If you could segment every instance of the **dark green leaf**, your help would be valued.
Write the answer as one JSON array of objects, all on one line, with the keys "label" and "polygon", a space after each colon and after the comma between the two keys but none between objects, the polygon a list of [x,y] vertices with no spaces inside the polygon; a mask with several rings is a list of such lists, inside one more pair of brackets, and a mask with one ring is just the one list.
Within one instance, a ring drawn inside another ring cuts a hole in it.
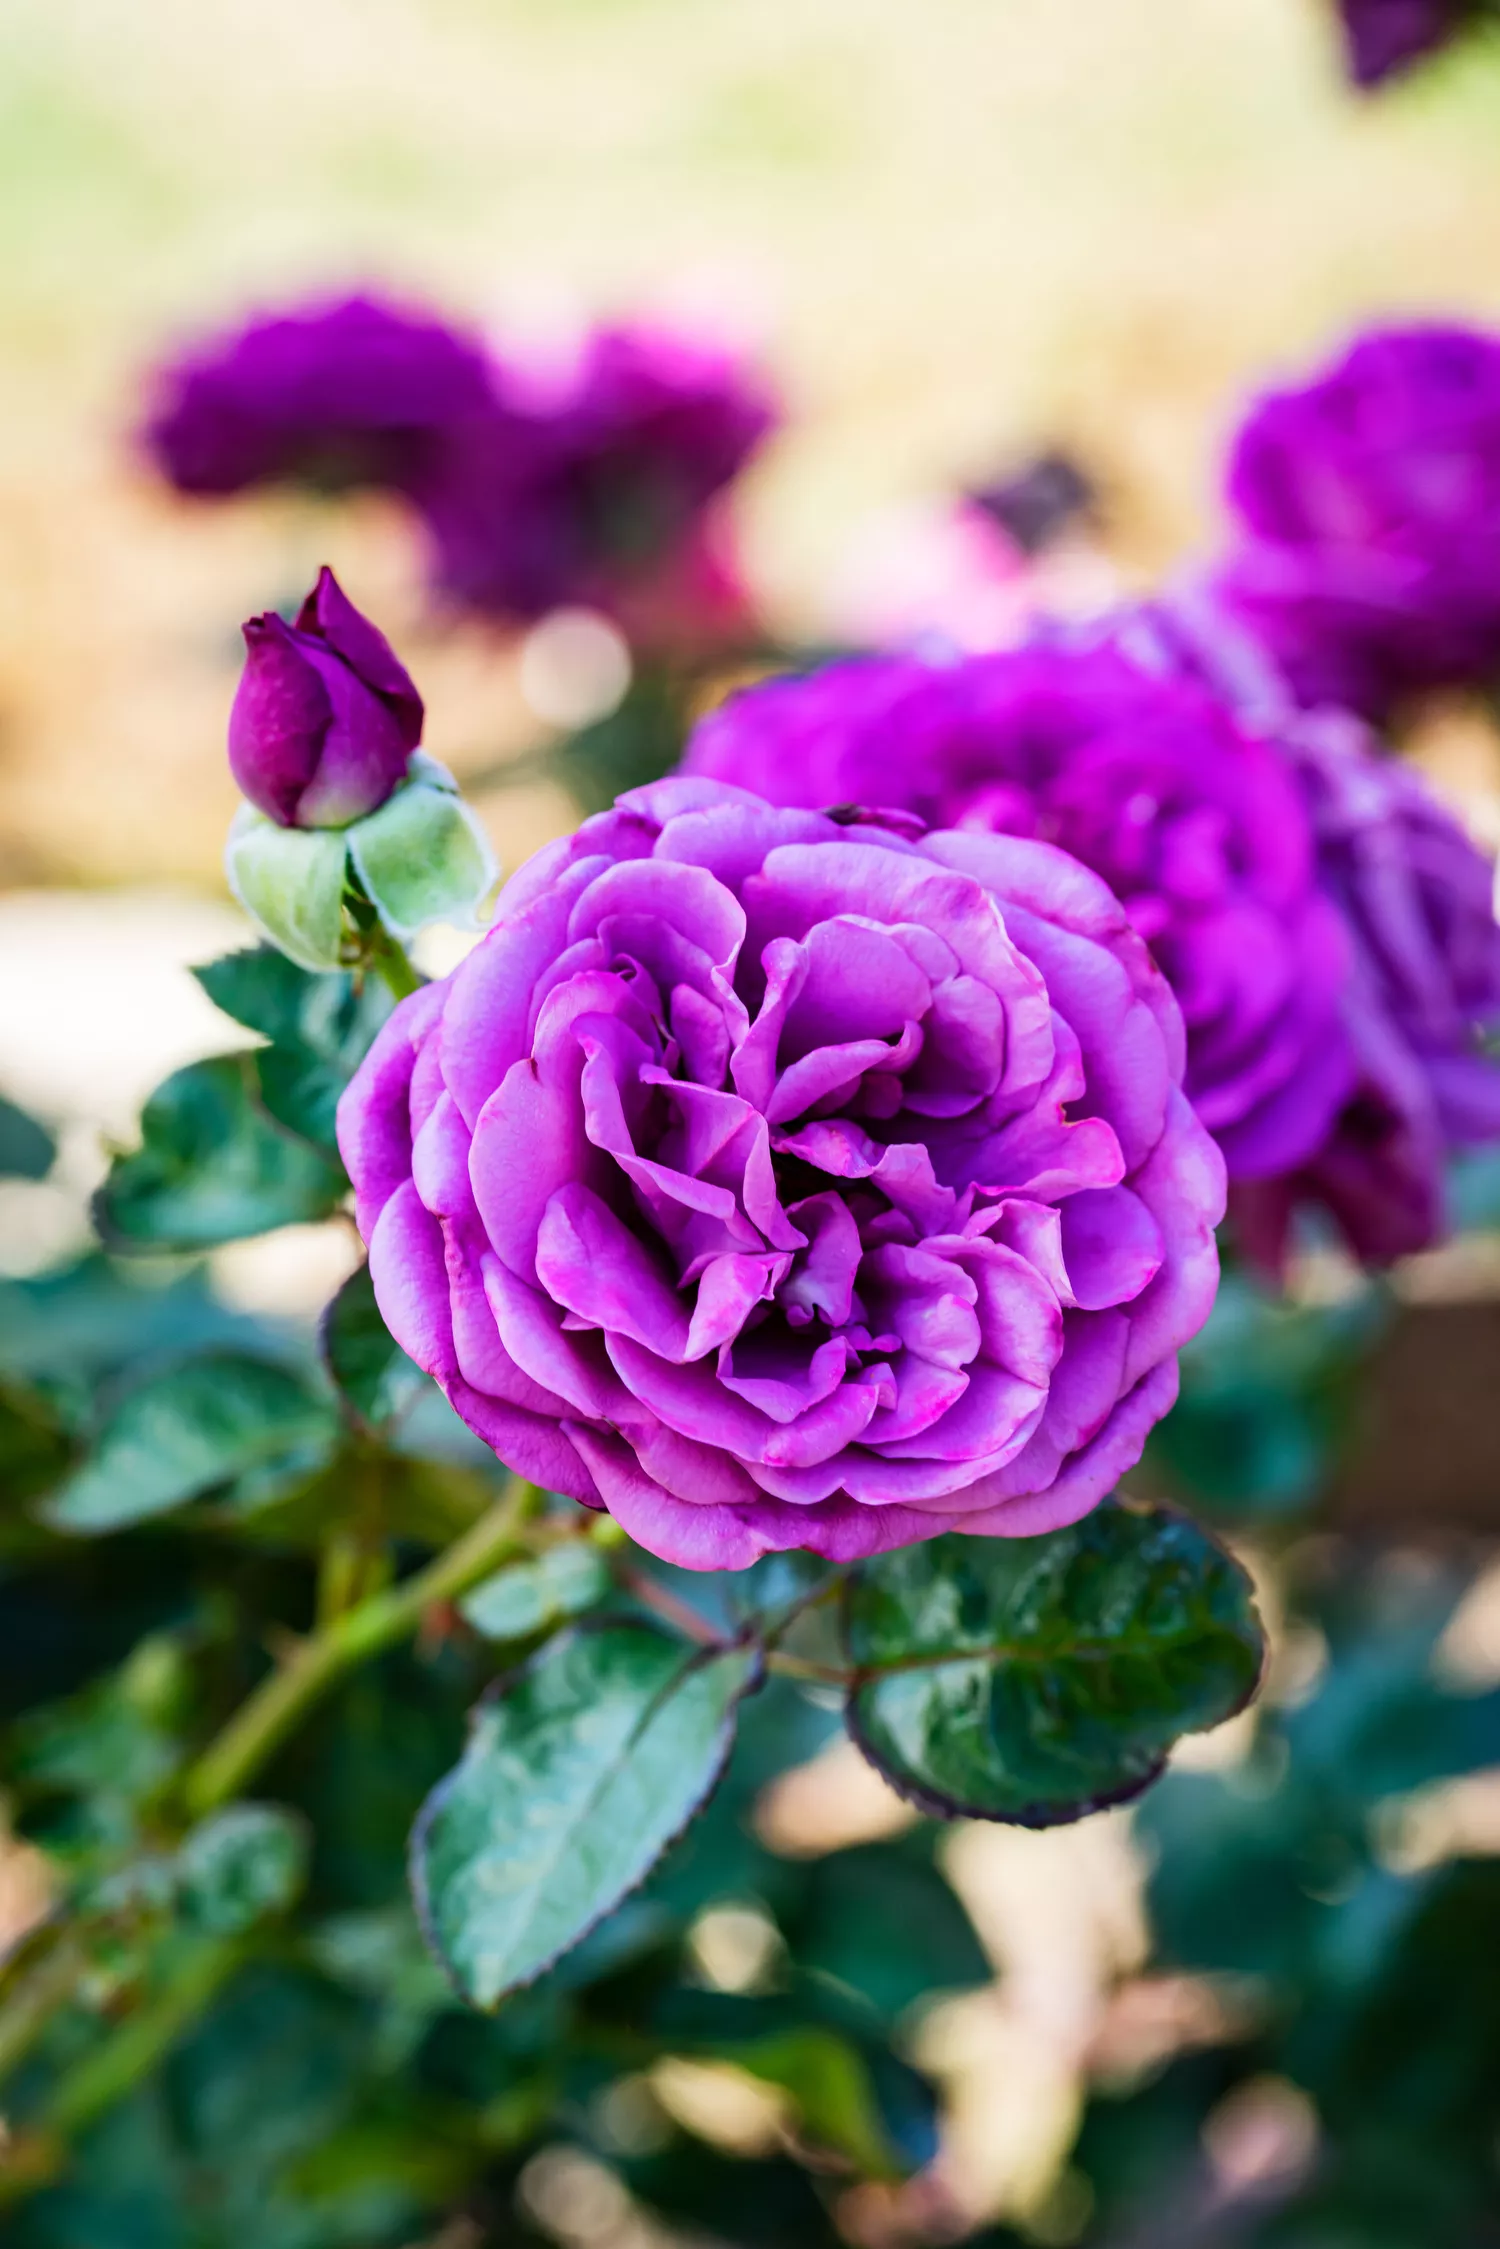
[{"label": "dark green leaf", "polygon": [[[812,1970],[862,1994],[883,2017],[893,2020],[909,2007],[944,1992],[971,1988],[989,1981],[993,1972],[964,1908],[932,1861],[932,1829],[919,1829],[892,1842],[872,1843],[833,1851],[807,1864],[795,1895],[777,1914],[797,1966]],[[899,1944],[889,1941],[893,1929],[902,1932]]]},{"label": "dark green leaf", "polygon": [[41,1181],[50,1170],[57,1151],[51,1134],[24,1110],[0,1095],[0,1176]]},{"label": "dark green leaf", "polygon": [[807,2137],[816,2145],[848,2160],[865,2177],[888,2178],[898,2177],[904,2168],[885,2130],[868,2067],[852,2043],[829,2028],[810,2024],[741,2045],[722,2048],[723,2056],[763,2082],[783,2089],[791,2098]]},{"label": "dark green leaf", "polygon": [[228,955],[194,971],[210,998],[232,1018],[265,1037],[271,1044],[254,1057],[263,1104],[278,1122],[332,1154],[336,1154],[335,1115],[337,1101],[395,1003],[389,988],[377,977],[356,978],[344,973],[311,974],[269,946]]},{"label": "dark green leaf", "polygon": [[551,1548],[536,1559],[512,1564],[474,1588],[459,1604],[466,1619],[484,1638],[499,1642],[524,1639],[587,1611],[602,1602],[612,1583],[605,1558],[596,1547],[582,1540],[573,1540]]},{"label": "dark green leaf", "polygon": [[304,1473],[332,1446],[338,1426],[330,1405],[281,1366],[225,1353],[185,1362],[128,1393],[109,1416],[86,1460],[46,1505],[47,1520],[60,1529],[93,1534],[158,1515],[256,1472]]},{"label": "dark green leaf", "polygon": [[71,1451],[68,1435],[46,1394],[28,1384],[0,1380],[0,1491],[11,1504],[32,1498],[54,1486],[68,1467]]},{"label": "dark green leaf", "polygon": [[418,1396],[428,1380],[389,1335],[378,1308],[367,1265],[362,1265],[343,1285],[327,1306],[320,1327],[320,1345],[325,1366],[339,1393],[360,1423],[373,1428],[400,1414]]},{"label": "dark green leaf", "polygon": [[649,1626],[630,1624],[573,1633],[546,1646],[478,1711],[465,1757],[427,1800],[413,1836],[412,1868],[419,1913],[434,1949],[465,1996],[483,2008],[544,1972],[637,1885],[705,1800],[723,1769],[733,1738],[736,1704],[759,1677],[759,1653],[747,1646],[696,1652]]},{"label": "dark green leaf", "polygon": [[211,1816],[191,1832],[177,1854],[176,1867],[185,1916],[197,1927],[212,1935],[235,1936],[292,1904],[305,1880],[309,1841],[303,1821],[278,1806],[239,1802]]},{"label": "dark green leaf", "polygon": [[1034,1827],[1063,1823],[1135,1794],[1155,1777],[1178,1736],[1215,1725],[1246,1703],[1258,1680],[1263,1645],[1248,1578],[1236,1562],[1195,1525],[1162,1508],[1137,1511],[1108,1503],[1071,1528],[1040,1537],[1009,1540],[947,1536],[866,1563],[849,1582],[844,1612],[848,1654],[862,1675],[850,1693],[847,1717],[858,1746],[901,1793],[939,1816],[989,1818]]},{"label": "dark green leaf", "polygon": [[141,1148],[115,1161],[96,1202],[100,1227],[106,1238],[124,1248],[189,1250],[212,1247],[295,1223],[323,1219],[339,1205],[346,1184],[340,1168],[273,1121],[258,1104],[255,1057],[233,1054],[192,1065],[168,1078],[144,1106]]},{"label": "dark green leaf", "polygon": [[326,983],[348,984],[345,976],[320,976],[301,968],[273,946],[261,945],[226,954],[191,971],[214,1004],[232,1019],[274,1044],[301,1040],[303,1013],[310,994]]}]

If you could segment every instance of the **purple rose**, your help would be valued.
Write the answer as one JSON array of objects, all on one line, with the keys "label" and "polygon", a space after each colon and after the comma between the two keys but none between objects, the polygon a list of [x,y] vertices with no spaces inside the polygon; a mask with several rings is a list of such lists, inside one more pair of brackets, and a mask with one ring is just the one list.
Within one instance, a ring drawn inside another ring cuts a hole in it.
[{"label": "purple rose", "polygon": [[1027,1535],[1075,1520],[1111,1488],[1176,1394],[1176,1349],[1204,1320],[1216,1287],[1222,1163],[1181,1093],[1182,1023],[1165,982],[1106,886],[1050,844],[784,810],[714,782],[677,777],[635,792],[532,861],[504,892],[498,923],[456,972],[400,1004],[342,1100],[338,1128],[381,1310],[392,1333],[507,1463],[540,1483],[611,1511],[642,1545],[686,1567],[733,1568],[786,1547],[851,1559],[950,1530]]},{"label": "purple rose", "polygon": [[1349,74],[1360,88],[1373,88],[1449,43],[1471,22],[1479,11],[1475,0],[1340,0]]},{"label": "purple rose", "polygon": [[248,654],[229,720],[229,760],[236,782],[249,802],[283,827],[340,828],[378,808],[401,782],[422,733],[424,704],[388,642],[347,598],[326,566],[291,627],[274,612],[250,618],[243,627]]},{"label": "purple rose", "polygon": [[1435,686],[1489,680],[1500,671],[1500,340],[1471,329],[1431,325],[1371,332],[1327,373],[1304,387],[1269,394],[1253,409],[1232,450],[1227,490],[1245,533],[1218,573],[1219,592],[1273,652],[1304,703],[1333,702],[1382,720],[1406,695]]},{"label": "purple rose", "polygon": [[158,375],[158,401],[144,433],[146,446],[167,480],[186,494],[225,495],[269,481],[288,481],[337,490],[365,484],[405,490],[431,473],[438,441],[454,423],[489,412],[493,389],[486,355],[477,344],[432,315],[372,298],[357,296],[251,322],[238,331],[203,344]]},{"label": "purple rose", "polygon": [[940,826],[1042,838],[1072,853],[1110,884],[1171,983],[1187,1024],[1187,1093],[1224,1153],[1232,1180],[1282,1175],[1318,1150],[1356,1081],[1356,1061],[1340,1017],[1350,951],[1339,913],[1317,885],[1311,827],[1294,776],[1278,753],[1235,724],[1224,704],[1190,679],[1154,676],[1111,648],[1039,647],[937,666],[900,658],[849,663],[739,695],[702,723],[688,746],[685,769],[745,785],[781,803],[893,805]]},{"label": "purple rose", "polygon": [[1331,1209],[1358,1254],[1372,1264],[1431,1245],[1443,1230],[1442,1162],[1448,1150],[1500,1138],[1500,1065],[1486,1048],[1500,1033],[1500,928],[1495,920],[1495,868],[1430,792],[1416,770],[1386,752],[1368,726],[1347,711],[1298,709],[1272,659],[1210,596],[1184,589],[1124,627],[1142,660],[1204,680],[1234,706],[1241,725],[1273,744],[1296,777],[1314,830],[1319,884],[1343,915],[1353,964],[1342,1011],[1360,1074],[1323,1151],[1276,1190],[1232,1197],[1237,1216],[1265,1256],[1274,1254],[1297,1202],[1312,1200]]},{"label": "purple rose", "polygon": [[441,467],[419,495],[433,540],[436,576],[446,595],[463,606],[509,619],[532,619],[567,603],[619,610],[675,564],[699,534],[708,503],[732,480],[772,425],[775,413],[762,389],[729,354],[662,331],[620,328],[595,331],[572,369],[546,390],[518,366],[502,371],[502,402],[487,416],[455,428]]}]

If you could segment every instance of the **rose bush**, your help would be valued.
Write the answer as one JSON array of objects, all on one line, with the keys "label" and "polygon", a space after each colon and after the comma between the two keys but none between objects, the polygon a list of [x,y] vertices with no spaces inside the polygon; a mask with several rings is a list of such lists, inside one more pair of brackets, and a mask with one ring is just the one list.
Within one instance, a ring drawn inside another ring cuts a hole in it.
[{"label": "rose bush", "polygon": [[1110,884],[1173,986],[1188,1028],[1186,1089],[1237,1179],[1273,1178],[1312,1156],[1356,1082],[1355,1058],[1340,1015],[1350,950],[1338,913],[1317,885],[1311,824],[1284,758],[1234,722],[1226,707],[1193,680],[1152,675],[1114,649],[1036,648],[940,666],[900,658],[838,665],[805,679],[773,683],[733,699],[701,724],[690,743],[685,768],[752,788],[777,801],[811,806],[849,802],[907,807],[938,826],[1043,838],[1074,854]]},{"label": "rose bush", "polygon": [[1227,495],[1242,531],[1219,573],[1219,590],[1274,653],[1303,702],[1335,702],[1379,719],[1415,690],[1492,678],[1500,645],[1500,339],[1469,328],[1432,324],[1371,331],[1328,370],[1305,385],[1265,394],[1242,425],[1229,463]]},{"label": "rose bush", "polygon": [[1110,1489],[1176,1394],[1176,1349],[1206,1317],[1216,1285],[1223,1163],[1181,1092],[1182,1018],[1143,943],[1104,884],[1051,844],[777,809],[737,788],[681,777],[636,792],[533,860],[505,891],[498,923],[456,972],[398,1007],[342,1100],[338,1131],[388,1328],[504,1460],[535,1481],[611,1511],[643,1546],[691,1568],[733,1568],[785,1547],[851,1559],[954,1529],[1030,1534],[1074,1521]]}]

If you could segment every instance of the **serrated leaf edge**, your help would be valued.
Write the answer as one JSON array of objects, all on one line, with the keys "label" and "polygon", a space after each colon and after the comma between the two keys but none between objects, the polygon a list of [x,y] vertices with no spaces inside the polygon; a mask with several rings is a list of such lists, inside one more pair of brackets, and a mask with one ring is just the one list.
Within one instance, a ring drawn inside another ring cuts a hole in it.
[{"label": "serrated leaf edge", "polygon": [[[429,1829],[446,1804],[468,1752],[481,1714],[504,1697],[549,1654],[580,1638],[619,1628],[623,1620],[617,1617],[585,1618],[553,1635],[521,1661],[490,1682],[469,1714],[468,1733],[460,1760],[430,1789],[413,1822],[407,1850],[408,1881],[418,1926],[428,1951],[466,2007],[481,2013],[494,2013],[508,1998],[537,1984],[642,1887],[654,1870],[703,1814],[724,1776],[734,1744],[740,1704],[763,1684],[766,1672],[763,1647],[750,1636],[692,1649],[684,1641],[685,1663],[649,1706],[642,1723],[647,1724],[666,1694],[673,1691],[690,1672],[741,1648],[754,1657],[743,1684],[731,1699],[721,1724],[719,1746],[705,1785],[685,1818],[609,1904],[586,1920],[568,1942],[560,1946],[527,1975],[516,1980],[482,2005],[465,1989],[436,1932],[422,1859]],[[632,1628],[653,1631],[666,1643],[673,1636],[645,1620],[631,1618]]]}]

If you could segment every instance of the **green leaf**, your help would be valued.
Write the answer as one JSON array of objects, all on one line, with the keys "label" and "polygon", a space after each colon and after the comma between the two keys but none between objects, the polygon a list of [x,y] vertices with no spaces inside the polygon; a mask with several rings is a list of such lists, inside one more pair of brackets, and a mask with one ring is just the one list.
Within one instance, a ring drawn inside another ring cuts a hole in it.
[{"label": "green leaf", "polygon": [[56,1154],[56,1146],[52,1135],[23,1109],[0,1095],[0,1175],[36,1181],[44,1178],[50,1170]]},{"label": "green leaf", "polygon": [[292,1905],[302,1888],[307,1871],[308,1835],[304,1821],[282,1807],[240,1802],[212,1815],[191,1832],[177,1853],[176,1868],[185,1917],[196,1927],[214,1935],[236,1936]]},{"label": "green leaf", "polygon": [[395,1003],[389,987],[377,976],[359,980],[348,974],[309,974],[270,946],[229,954],[193,971],[210,998],[230,1017],[267,1038],[271,1045],[254,1056],[262,1101],[274,1119],[336,1157],[335,1113],[338,1100]]},{"label": "green leaf", "polygon": [[101,1231],[116,1247],[188,1250],[213,1247],[294,1223],[320,1220],[336,1210],[346,1187],[341,1169],[265,1115],[256,1098],[255,1057],[240,1053],[193,1064],[169,1077],[148,1100],[141,1118],[142,1147],[114,1162],[95,1205]]},{"label": "green leaf", "polygon": [[236,815],[226,849],[226,870],[232,893],[269,940],[302,968],[313,971],[338,968],[343,927],[342,909],[347,853],[346,831],[284,829],[245,804]]},{"label": "green leaf", "polygon": [[612,1583],[606,1559],[593,1544],[579,1538],[550,1548],[536,1559],[512,1564],[476,1586],[458,1605],[466,1619],[482,1636],[497,1643],[524,1639],[584,1613],[602,1602]]},{"label": "green leaf", "polygon": [[0,1491],[11,1504],[35,1497],[55,1484],[69,1465],[71,1450],[68,1435],[47,1395],[32,1385],[0,1379]]},{"label": "green leaf", "polygon": [[722,2056],[761,2080],[789,2093],[809,2140],[851,2162],[863,2177],[894,2179],[902,2175],[904,2167],[884,2127],[869,2070],[859,2052],[836,2031],[817,2025],[807,2025],[735,2046],[725,2045]]},{"label": "green leaf", "polygon": [[126,1394],[109,1417],[84,1463],[45,1505],[46,1520],[60,1530],[95,1534],[156,1516],[244,1477],[276,1470],[289,1476],[307,1472],[332,1446],[338,1427],[331,1407],[287,1370],[273,1363],[224,1353],[187,1361]]},{"label": "green leaf", "polygon": [[581,1630],[549,1643],[478,1710],[464,1758],[427,1798],[412,1838],[412,1878],[417,1905],[428,1939],[465,1997],[486,2009],[550,1967],[637,1886],[705,1801],[722,1772],[733,1739],[736,1705],[761,1675],[759,1652],[744,1645],[713,1651],[691,1650],[652,1627],[627,1623],[596,1631]]},{"label": "green leaf", "polygon": [[390,935],[405,940],[436,921],[470,925],[500,872],[485,831],[475,814],[452,789],[422,780],[405,785],[377,810],[348,830],[349,855],[362,887]]},{"label": "green leaf", "polygon": [[319,1330],[321,1354],[328,1373],[356,1420],[367,1428],[375,1428],[399,1415],[422,1391],[428,1379],[392,1339],[380,1315],[366,1263],[348,1278],[326,1307]]},{"label": "green leaf", "polygon": [[1197,1526],[1162,1507],[1140,1511],[1107,1503],[1067,1530],[1014,1541],[952,1534],[864,1564],[847,1587],[844,1616],[847,1651],[859,1673],[846,1709],[851,1733],[868,1759],[904,1796],[940,1817],[980,1817],[1036,1828],[1063,1823],[1136,1794],[1155,1778],[1179,1735],[1215,1726],[1245,1704],[1258,1682],[1264,1643],[1243,1568]]}]

